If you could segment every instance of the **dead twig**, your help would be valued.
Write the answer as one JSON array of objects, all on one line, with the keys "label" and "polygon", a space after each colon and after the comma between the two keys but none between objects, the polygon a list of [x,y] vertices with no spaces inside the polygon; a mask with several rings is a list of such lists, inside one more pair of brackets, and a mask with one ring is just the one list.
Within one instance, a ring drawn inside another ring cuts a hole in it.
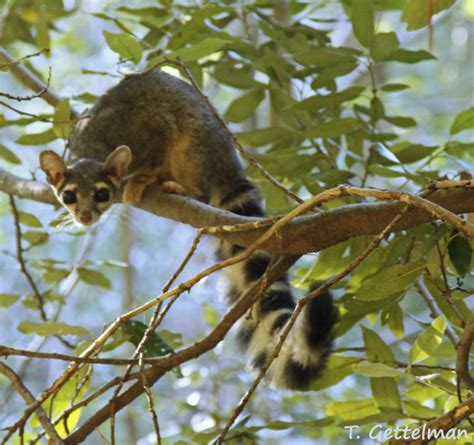
[{"label": "dead twig", "polygon": [[0,92],[0,96],[5,97],[11,100],[22,101],[29,101],[36,98],[40,98],[42,96],[48,91],[50,84],[52,72],[51,67],[49,67],[48,72],[48,77],[47,82],[43,89],[36,93],[28,96],[17,96],[11,95],[7,93]]}]

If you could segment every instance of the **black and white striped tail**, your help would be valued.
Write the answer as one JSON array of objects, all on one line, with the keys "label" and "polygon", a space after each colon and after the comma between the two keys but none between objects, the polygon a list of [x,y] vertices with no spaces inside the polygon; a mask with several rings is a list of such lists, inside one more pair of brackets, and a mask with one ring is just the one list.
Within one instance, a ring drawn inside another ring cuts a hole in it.
[{"label": "black and white striped tail", "polygon": [[[333,327],[336,321],[336,313],[330,293],[325,293],[308,303],[292,328],[278,356],[267,371],[266,379],[272,386],[282,389],[290,389],[305,390],[309,389],[311,382],[320,375],[332,347]],[[238,335],[240,345],[246,351],[249,364],[253,369],[258,370],[264,366],[271,355],[278,341],[280,332],[292,314],[295,304],[287,276],[285,275],[270,286],[252,309],[251,313],[240,321]],[[270,262],[271,256],[268,252],[257,250],[245,261],[224,269],[229,285],[227,296],[229,303],[235,302],[261,277]],[[221,201],[219,207],[243,216],[264,216],[260,195],[251,182],[245,179],[233,193]],[[223,259],[236,255],[243,248],[221,241],[217,254]]]}]

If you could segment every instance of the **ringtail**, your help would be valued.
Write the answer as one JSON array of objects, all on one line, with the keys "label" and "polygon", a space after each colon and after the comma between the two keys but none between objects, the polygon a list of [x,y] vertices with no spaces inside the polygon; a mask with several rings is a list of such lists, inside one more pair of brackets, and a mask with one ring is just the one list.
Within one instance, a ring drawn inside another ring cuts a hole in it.
[{"label": "ringtail", "polygon": [[[264,217],[261,194],[246,176],[231,140],[200,94],[188,83],[161,71],[155,70],[148,73],[127,77],[101,97],[85,118],[81,120],[70,138],[71,162],[68,166],[54,151],[43,151],[40,155],[40,164],[58,199],[80,224],[89,225],[97,221],[123,190],[122,200],[127,203],[138,203],[147,185],[158,183],[164,191],[186,195],[214,206],[243,216]],[[278,356],[267,371],[266,379],[274,388],[307,390],[323,369],[332,345],[336,313],[331,294],[325,293],[307,304],[295,323]],[[246,354],[249,366],[256,371],[265,366],[295,306],[295,300],[286,274],[271,285],[246,316],[240,320],[237,335],[239,345]],[[229,303],[234,303],[263,275],[272,256],[264,250],[257,250],[245,261],[223,269],[229,283],[226,297]],[[229,258],[239,253],[243,247],[220,241],[217,250],[218,259]]]}]

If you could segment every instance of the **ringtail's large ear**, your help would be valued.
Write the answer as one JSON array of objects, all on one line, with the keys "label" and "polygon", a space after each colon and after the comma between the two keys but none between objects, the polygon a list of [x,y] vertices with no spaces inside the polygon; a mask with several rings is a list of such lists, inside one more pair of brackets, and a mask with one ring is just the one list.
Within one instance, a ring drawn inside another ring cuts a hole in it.
[{"label": "ringtail's large ear", "polygon": [[105,161],[104,165],[105,171],[114,185],[118,187],[121,181],[126,173],[129,166],[132,160],[132,156],[131,149],[125,145],[121,145],[116,148],[113,152],[109,154]]},{"label": "ringtail's large ear", "polygon": [[67,167],[64,161],[58,154],[53,151],[49,150],[45,150],[40,153],[40,166],[42,170],[46,173],[48,181],[51,185],[57,188],[64,179]]}]

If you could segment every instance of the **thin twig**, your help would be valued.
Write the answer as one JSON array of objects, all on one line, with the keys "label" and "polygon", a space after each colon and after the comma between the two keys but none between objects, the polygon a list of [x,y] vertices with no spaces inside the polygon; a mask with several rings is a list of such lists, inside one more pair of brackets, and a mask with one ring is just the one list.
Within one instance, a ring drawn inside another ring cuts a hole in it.
[{"label": "thin twig", "polygon": [[[30,54],[21,58],[17,59],[10,60],[6,63],[0,65],[0,70],[14,66],[22,63],[28,59],[34,57],[36,57],[42,54],[48,54],[50,50],[48,49],[50,48],[45,48],[35,53]],[[2,53],[0,53],[0,57],[5,55]],[[8,60],[4,56],[5,60]]]},{"label": "thin twig", "polygon": [[0,100],[0,104],[14,112],[20,115],[26,116],[34,118],[39,121],[44,122],[56,124],[75,124],[80,120],[90,118],[90,115],[84,115],[65,120],[60,120],[60,121],[43,117],[35,114],[26,112],[18,109]]},{"label": "thin twig", "polygon": [[148,403],[149,409],[151,415],[155,433],[158,445],[161,445],[161,438],[160,429],[159,425],[158,418],[154,405],[153,396],[146,375],[144,367],[143,356],[143,350],[139,357],[140,375],[141,379]]},{"label": "thin twig", "polygon": [[[262,281],[258,280],[235,304],[221,319],[215,328],[203,339],[185,348],[162,357],[151,367],[147,369],[148,382],[151,386],[158,381],[165,372],[181,364],[199,356],[214,348],[225,336],[236,322],[244,315],[265,289],[262,289]],[[75,431],[65,439],[66,445],[80,443],[103,422],[109,419],[111,414],[111,401],[98,410]],[[275,281],[293,265],[299,257],[295,256],[286,256],[281,258],[269,272],[267,281],[268,285]],[[142,394],[144,390],[141,382],[137,382],[128,389],[114,402],[116,411],[125,407]]]},{"label": "thin twig", "polygon": [[21,244],[22,238],[22,233],[20,225],[20,217],[19,212],[16,205],[15,200],[12,195],[9,195],[9,200],[12,213],[14,220],[15,229],[16,245],[16,254],[18,262],[20,266],[21,271],[27,280],[30,286],[37,301],[38,307],[41,317],[43,321],[48,321],[46,313],[44,309],[44,298],[33,279],[26,266],[26,263],[23,256],[23,249]]},{"label": "thin twig", "polygon": [[[135,360],[139,357],[142,364],[146,362],[142,353],[147,343],[158,326],[161,322],[168,311],[181,294],[182,293],[176,293],[168,302],[163,311],[161,311],[162,303],[158,304],[152,316],[145,332],[142,338],[136,348],[131,358]],[[170,288],[174,282],[179,276],[193,256],[204,233],[204,229],[200,229],[197,233],[190,249],[180,265],[162,289],[162,293],[166,293]],[[123,376],[123,382],[125,381],[132,370],[134,364],[130,364],[127,368]],[[115,412],[113,412],[111,418],[111,437],[114,437],[114,430],[115,424],[114,420],[115,416]],[[113,400],[118,397],[123,385],[122,383],[116,389],[112,398]],[[158,419],[154,411],[152,402],[149,409],[153,412],[152,417]],[[140,365],[140,371],[143,373],[142,365]],[[159,432],[159,428],[154,429]],[[148,400],[150,400],[151,396],[149,398],[147,393]],[[158,433],[156,437],[160,437]],[[143,388],[147,391],[146,387]],[[157,419],[156,424],[158,424]]]},{"label": "thin twig", "polygon": [[[15,200],[12,195],[9,195],[9,200],[14,220],[16,245],[16,256],[22,272],[29,284],[37,301],[39,311],[42,320],[46,322],[48,319],[44,307],[44,298],[38,287],[32,277],[26,265],[26,262],[23,255],[22,240],[22,233],[20,223],[20,216]],[[56,338],[67,347],[73,349],[74,345],[60,336],[55,334]]]},{"label": "thin twig", "polygon": [[242,398],[216,441],[218,445],[223,444],[225,437],[235,421],[241,413],[252,396],[271,365],[278,355],[290,331],[304,307],[307,303],[315,298],[328,289],[354,270],[370,253],[376,249],[394,226],[407,212],[409,206],[405,205],[403,209],[399,212],[378,236],[372,241],[368,247],[341,272],[307,295],[298,302],[290,318],[283,329],[278,342],[275,347],[272,354],[264,366],[261,370],[251,386]]},{"label": "thin twig", "polygon": [[445,289],[440,291],[441,294],[444,298],[450,307],[453,313],[459,321],[459,325],[464,328],[466,324],[466,321],[451,297],[451,288],[450,288],[446,269],[445,262],[445,253],[441,251],[440,243],[436,237],[435,240],[435,245],[437,250],[438,256],[440,263],[441,274],[444,283]]},{"label": "thin twig", "polygon": [[43,89],[36,93],[28,96],[17,96],[11,95],[7,93],[0,92],[0,96],[2,96],[12,100],[21,101],[29,101],[36,98],[40,98],[42,96],[48,91],[50,84],[52,72],[51,67],[49,67],[48,72],[48,78],[46,84]]},{"label": "thin twig", "polygon": [[[116,377],[107,383],[90,395],[74,405],[64,411],[59,417],[54,420],[53,425],[55,426],[63,420],[67,420],[68,417],[75,411],[87,405],[112,388],[121,382],[122,377]],[[39,434],[32,440],[30,445],[34,444],[44,436],[45,432]],[[129,380],[136,380],[140,378],[139,373],[133,373],[129,375]]]}]

